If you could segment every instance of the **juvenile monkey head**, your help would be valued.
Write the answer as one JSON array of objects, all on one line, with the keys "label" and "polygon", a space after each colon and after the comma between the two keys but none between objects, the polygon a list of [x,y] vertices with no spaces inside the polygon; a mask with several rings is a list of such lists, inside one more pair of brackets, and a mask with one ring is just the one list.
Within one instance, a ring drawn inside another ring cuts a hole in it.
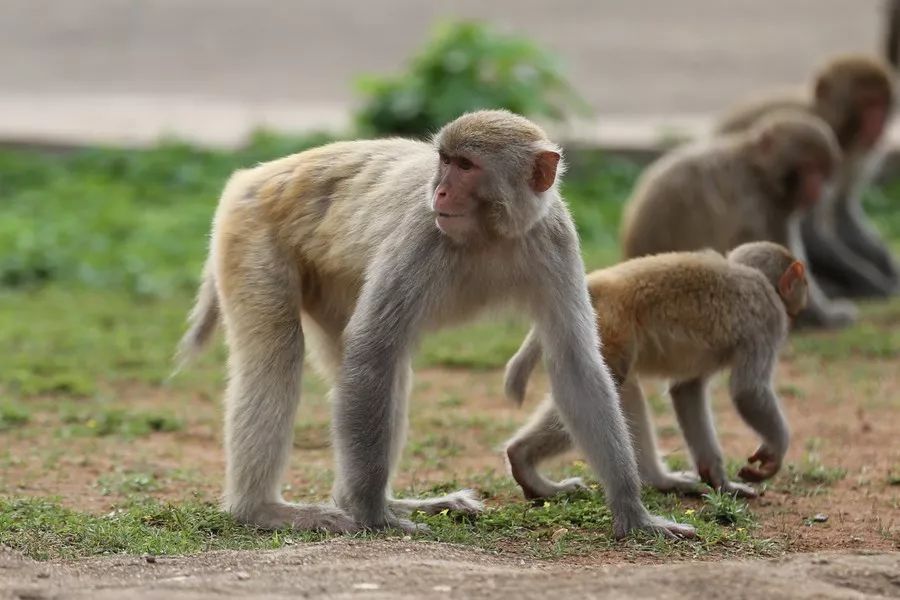
[{"label": "juvenile monkey head", "polygon": [[892,113],[895,94],[893,76],[889,67],[873,57],[858,55],[846,55],[835,58],[820,70],[815,79],[814,99],[816,112],[822,116],[834,130],[843,150],[869,150],[880,141]]},{"label": "juvenile monkey head", "polygon": [[784,247],[772,242],[761,241],[743,244],[735,248],[728,253],[727,257],[730,262],[754,268],[762,272],[773,285],[783,302],[787,313],[792,318],[797,316],[806,306],[808,291],[808,285],[806,277],[804,264],[798,260]]},{"label": "juvenile monkey head", "polygon": [[434,136],[433,143],[437,152],[438,168],[430,189],[429,206],[435,214],[437,227],[446,235],[458,242],[467,242],[476,237],[516,237],[524,234],[547,213],[551,198],[557,195],[557,181],[564,168],[559,147],[549,141],[541,129],[525,118],[501,109],[466,114],[446,125]]},{"label": "juvenile monkey head", "polygon": [[841,156],[837,141],[832,131],[822,119],[798,110],[783,109],[772,113],[762,118],[748,133],[753,155],[769,187],[789,204],[789,209],[807,209],[820,200]]}]

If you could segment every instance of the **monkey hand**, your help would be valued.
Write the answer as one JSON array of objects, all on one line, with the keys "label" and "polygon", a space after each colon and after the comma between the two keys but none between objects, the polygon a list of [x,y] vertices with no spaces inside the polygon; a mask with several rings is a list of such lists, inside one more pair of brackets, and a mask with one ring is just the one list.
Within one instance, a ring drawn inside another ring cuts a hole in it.
[{"label": "monkey hand", "polygon": [[[748,464],[740,469],[738,476],[745,481],[752,482],[760,482],[770,478],[778,472],[781,466],[781,457],[763,445],[759,447],[755,453],[748,457]],[[757,462],[759,466],[754,466]]]}]

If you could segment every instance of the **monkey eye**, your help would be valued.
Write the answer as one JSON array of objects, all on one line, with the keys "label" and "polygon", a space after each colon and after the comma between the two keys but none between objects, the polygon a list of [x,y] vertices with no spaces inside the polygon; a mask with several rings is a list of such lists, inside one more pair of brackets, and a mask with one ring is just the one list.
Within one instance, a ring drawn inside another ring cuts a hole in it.
[{"label": "monkey eye", "polygon": [[439,152],[439,158],[442,163],[446,165],[449,165],[451,161],[449,156],[442,152]]},{"label": "monkey eye", "polygon": [[457,164],[461,170],[468,171],[474,167],[474,163],[470,160],[464,157],[457,158]]}]

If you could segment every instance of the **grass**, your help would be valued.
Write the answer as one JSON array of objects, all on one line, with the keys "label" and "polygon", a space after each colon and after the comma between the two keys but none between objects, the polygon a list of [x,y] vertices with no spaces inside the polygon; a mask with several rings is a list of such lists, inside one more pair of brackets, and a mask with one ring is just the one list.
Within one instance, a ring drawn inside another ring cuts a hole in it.
[{"label": "grass", "polygon": [[[768,556],[776,552],[779,545],[770,540],[753,538],[752,531],[757,525],[745,502],[726,496],[710,495],[699,509],[688,508],[674,495],[649,492],[644,497],[649,510],[696,526],[699,540],[675,542],[651,534],[639,534],[619,543],[611,537],[612,517],[601,496],[584,491],[535,504],[513,500],[514,489],[505,481],[487,481],[486,495],[504,501],[475,519],[446,512],[435,516],[414,515],[414,519],[426,523],[432,532],[417,534],[415,538],[474,546],[496,552],[513,552],[544,559],[582,554],[619,547],[633,553],[648,552],[670,556],[693,557],[713,553]],[[327,534],[283,530],[271,532],[240,525],[209,502],[189,501],[174,504],[157,502],[145,494],[155,489],[157,479],[150,473],[128,473],[102,478],[101,485],[123,487],[134,495],[126,504],[100,516],[67,509],[52,499],[30,498],[0,498],[0,544],[41,560],[115,554],[188,554],[217,549],[264,549],[327,539]],[[356,534],[364,538],[381,538],[399,535],[396,531]],[[429,492],[440,493],[454,486],[443,485]]]},{"label": "grass", "polygon": [[[65,470],[69,443],[90,460],[91,452],[121,440],[133,445],[169,434],[176,437],[198,424],[192,408],[217,402],[223,386],[224,352],[220,344],[189,370],[170,381],[171,356],[192,300],[205,251],[211,215],[224,181],[233,169],[318,144],[323,137],[288,138],[261,134],[243,151],[225,154],[170,142],[144,151],[94,149],[54,156],[25,151],[0,151],[0,348],[0,465],[22,469],[30,457],[4,451],[5,440],[59,440],[33,462],[45,469]],[[215,549],[257,549],[322,539],[324,535],[260,531],[237,524],[211,504],[192,498],[171,504],[153,499],[174,478],[148,454],[138,464],[105,471],[90,481],[117,506],[103,514],[73,510],[67,501],[21,495],[18,481],[0,483],[0,543],[41,559],[114,554],[183,554]],[[778,545],[756,535],[758,523],[745,502],[719,493],[688,502],[673,495],[644,492],[649,509],[697,525],[701,540],[677,544],[652,536],[638,536],[620,544],[611,539],[611,517],[601,498],[584,492],[533,505],[523,502],[510,480],[490,472],[466,475],[489,500],[490,510],[474,521],[449,514],[422,518],[433,530],[423,538],[545,558],[567,556],[613,547],[665,556],[702,556],[709,553],[769,555]],[[616,238],[621,209],[637,174],[636,168],[587,151],[571,155],[564,191],[576,221],[587,266],[595,269],[617,259]],[[419,424],[425,433],[411,440],[406,454],[420,471],[444,473],[475,444],[479,449],[496,446],[517,426],[513,418],[473,412],[468,391],[429,390],[439,411]],[[427,336],[417,358],[417,366],[480,371],[499,368],[518,347],[529,325],[522,318],[500,311],[467,326]],[[900,354],[897,303],[864,307],[865,323],[843,331],[795,335],[788,358],[808,360],[813,368],[849,359],[895,360]],[[814,447],[802,463],[788,466],[787,484],[804,493],[833,484],[846,473],[822,464]],[[888,235],[900,240],[900,212],[889,199],[898,195],[898,182],[870,194],[869,206]],[[295,446],[311,452],[329,453],[329,420],[323,412],[296,426]],[[185,401],[184,411],[133,405],[134,387]],[[327,495],[331,471],[315,465],[319,476],[297,493]],[[325,385],[315,377],[304,377],[305,396],[324,397]],[[408,494],[436,493],[457,485],[449,483],[406,490]],[[654,413],[671,411],[666,398],[652,395]],[[780,388],[786,395],[804,399],[802,390],[785,381]],[[583,467],[568,467],[554,476],[585,475]],[[183,483],[196,482],[206,474],[184,472]],[[686,468],[684,456],[668,457],[673,468]],[[896,467],[886,477],[896,486]]]}]

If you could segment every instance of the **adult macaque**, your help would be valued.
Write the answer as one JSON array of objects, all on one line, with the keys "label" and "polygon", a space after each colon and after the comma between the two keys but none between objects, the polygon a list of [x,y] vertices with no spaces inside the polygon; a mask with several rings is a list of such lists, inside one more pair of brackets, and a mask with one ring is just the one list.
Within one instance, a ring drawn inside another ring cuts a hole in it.
[{"label": "adult macaque", "polygon": [[[767,241],[739,245],[726,258],[714,251],[670,253],[633,259],[590,274],[586,280],[596,312],[604,357],[620,387],[620,398],[630,426],[642,482],[658,489],[696,493],[699,489],[697,477],[691,473],[669,472],[659,457],[654,430],[640,384],[645,377],[660,377],[671,381],[670,393],[680,425],[701,480],[716,489],[749,497],[757,496],[752,487],[728,480],[706,393],[708,379],[718,371],[731,367],[730,394],[741,416],[763,440],[738,475],[747,481],[763,481],[778,472],[788,446],[790,434],[771,382],[778,352],[787,334],[790,319],[804,307],[808,291],[803,266],[783,247]],[[543,497],[584,486],[578,478],[553,483],[536,471],[540,461],[569,449],[572,441],[550,398],[508,444],[507,453],[512,473],[527,498]],[[521,405],[529,376],[541,355],[541,343],[533,330],[507,366],[506,389],[508,396]]]},{"label": "adult macaque", "polygon": [[[661,158],[643,173],[625,209],[622,228],[622,248],[625,258],[675,251],[689,251],[710,248],[724,253],[742,243],[765,240],[786,246],[803,261],[804,255],[800,232],[800,220],[803,214],[819,202],[841,156],[833,133],[821,119],[800,111],[784,109],[768,115],[746,131],[722,136],[680,148]],[[851,301],[830,300],[809,277],[809,303],[804,315],[809,322],[825,326],[839,326],[853,322],[858,311]]]},{"label": "adult macaque", "polygon": [[[694,529],[650,515],[640,501],[640,482],[614,386],[600,355],[574,225],[557,189],[562,168],[560,151],[536,125],[504,110],[466,114],[445,126],[430,143],[400,139],[334,143],[235,173],[227,184],[215,216],[210,254],[195,309],[181,349],[185,357],[197,351],[210,333],[218,310],[224,322],[230,354],[225,427],[227,466],[224,507],[242,521],[260,526],[345,531],[361,528],[417,528],[405,516],[412,510],[436,511],[445,508],[477,512],[482,506],[468,490],[429,500],[398,500],[391,497],[389,482],[400,455],[406,433],[411,354],[423,331],[457,322],[490,305],[510,300],[532,314],[547,355],[558,411],[605,486],[618,537],[636,528],[689,537]],[[336,506],[285,503],[278,485],[289,454],[306,340],[335,382],[333,426],[337,473],[333,495]]]},{"label": "adult macaque", "polygon": [[745,129],[773,110],[787,106],[806,111],[824,119],[836,135],[843,157],[838,166],[833,187],[802,221],[802,239],[811,272],[829,295],[841,297],[884,297],[900,291],[900,271],[888,248],[862,210],[861,195],[874,176],[884,154],[877,149],[894,109],[894,81],[888,66],[871,57],[850,55],[835,58],[822,68],[815,77],[811,95],[807,98],[775,97],[763,99],[735,110],[724,118],[716,129],[721,132],[732,132]]}]

